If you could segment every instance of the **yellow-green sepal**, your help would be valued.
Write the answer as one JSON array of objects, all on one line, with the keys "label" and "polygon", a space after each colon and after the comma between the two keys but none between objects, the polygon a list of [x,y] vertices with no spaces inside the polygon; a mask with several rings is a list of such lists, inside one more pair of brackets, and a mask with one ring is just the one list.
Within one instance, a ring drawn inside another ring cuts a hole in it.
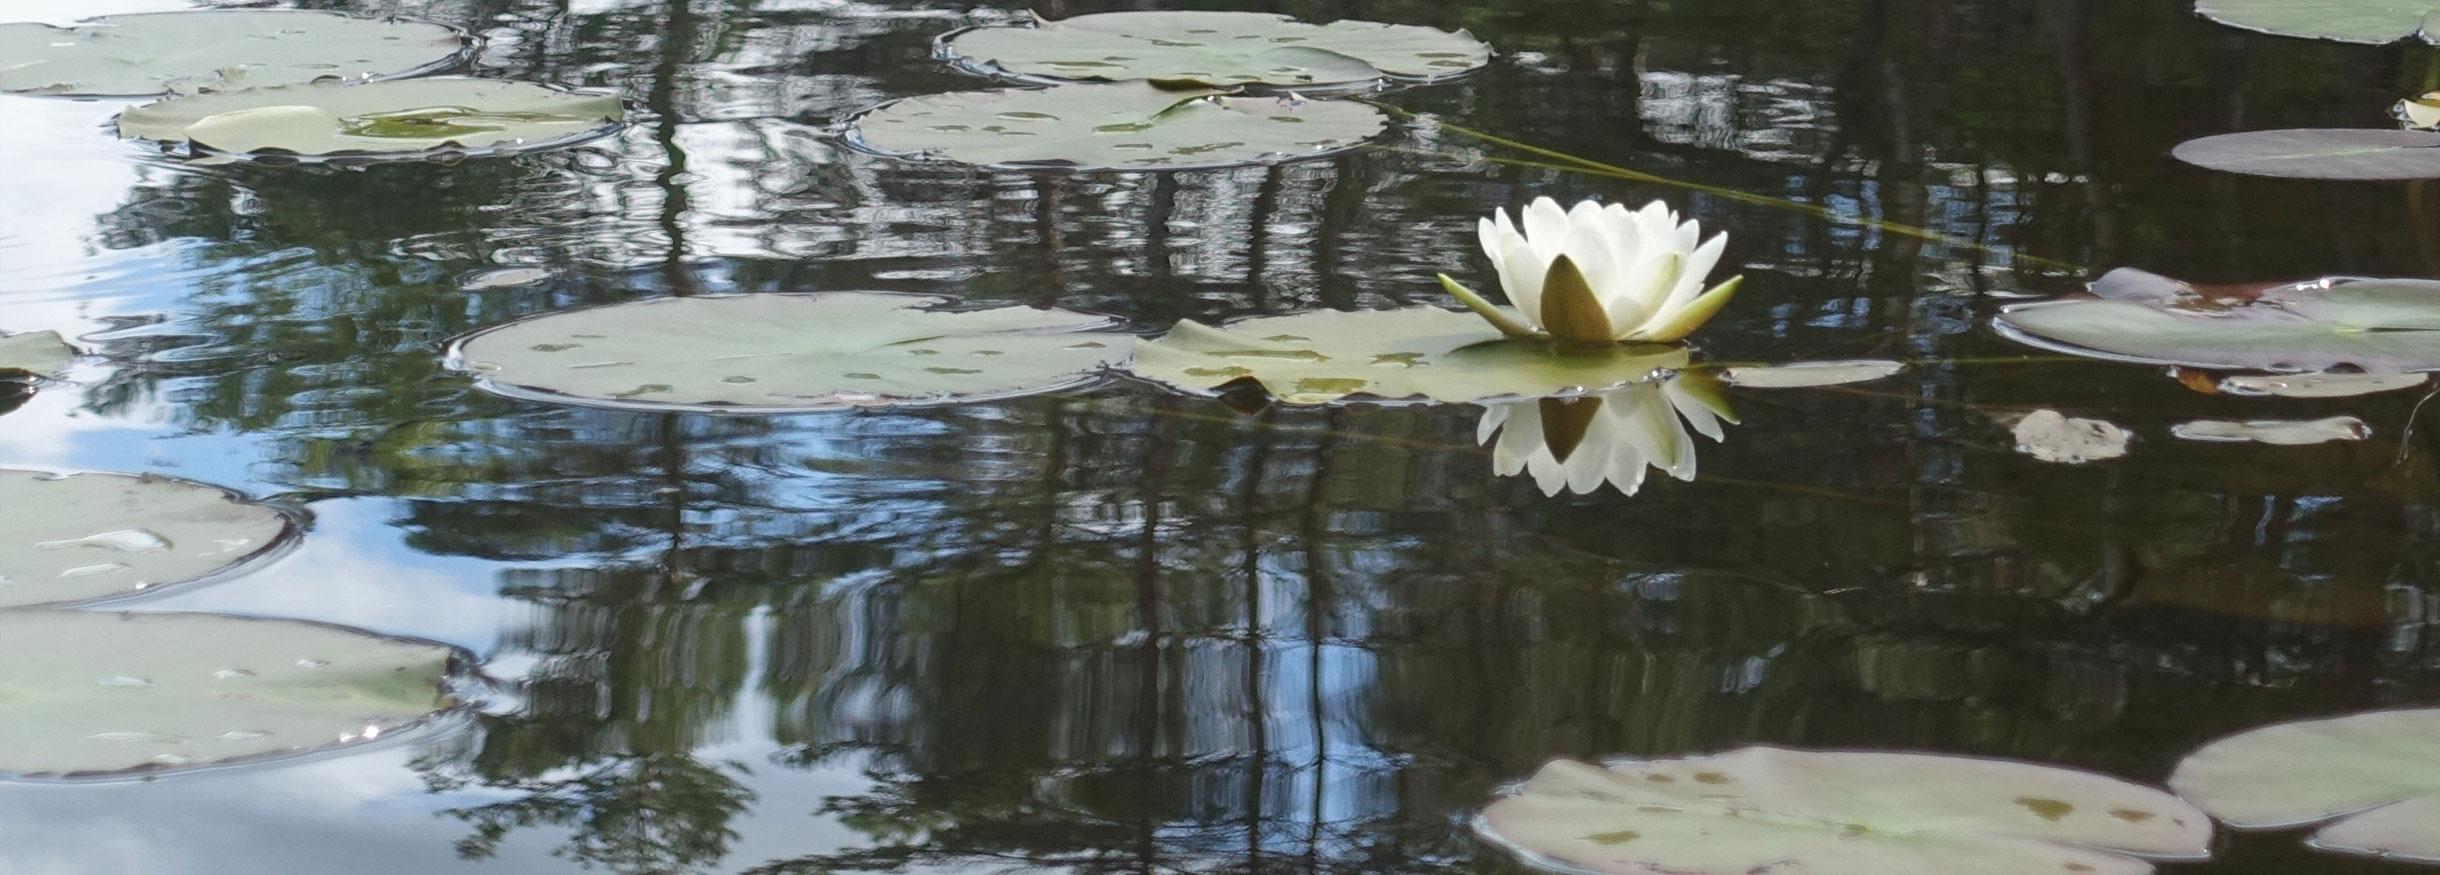
[{"label": "yellow-green sepal", "polygon": [[1444,289],[1473,312],[1484,319],[1505,335],[1516,338],[1539,339],[1543,336],[1465,286],[1445,274],[1439,274],[1438,278]]},{"label": "yellow-green sepal", "polygon": [[1673,342],[1684,338],[1716,316],[1741,286],[1744,277],[1740,275],[1731,278],[1702,293],[1671,319],[1630,339],[1659,343]]},{"label": "yellow-green sepal", "polygon": [[1582,272],[1570,257],[1563,254],[1552,261],[1545,278],[1540,303],[1540,323],[1550,336],[1561,341],[1582,344],[1605,344],[1615,342],[1608,313]]}]

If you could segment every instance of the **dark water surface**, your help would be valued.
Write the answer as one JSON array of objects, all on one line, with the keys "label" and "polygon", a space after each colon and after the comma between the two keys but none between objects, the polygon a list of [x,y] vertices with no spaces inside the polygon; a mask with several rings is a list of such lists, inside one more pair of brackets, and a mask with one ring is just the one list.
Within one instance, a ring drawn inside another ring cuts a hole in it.
[{"label": "dark water surface", "polygon": [[[504,690],[480,715],[409,741],[301,763],[101,785],[0,784],[0,869],[10,873],[787,872],[1515,872],[1464,824],[1497,789],[1552,757],[1687,753],[1760,742],[2030,757],[2157,783],[2191,746],[2256,724],[2440,700],[2440,430],[2407,430],[2418,392],[2325,402],[2200,396],[2150,367],[2034,358],[1985,324],[2011,298],[2062,293],[2114,265],[2207,281],[2436,273],[2440,235],[2399,186],[2280,183],[2204,174],[2165,157],[2181,138],[2282,125],[2374,126],[2425,70],[2423,54],[2264,37],[2204,24],[2176,0],[1399,0],[1188,4],[1470,27],[1506,54],[1483,75],[1388,96],[1412,111],[1651,172],[1935,229],[1985,247],[1928,242],[1703,194],[1497,163],[1466,137],[1410,124],[1384,149],[1266,170],[1047,178],[898,164],[842,149],[830,126],[881,100],[981,85],[929,59],[934,34],[1023,14],[1022,4],[831,0],[373,0],[303,5],[427,17],[484,34],[481,73],[616,89],[649,110],[620,138],[566,154],[359,170],[181,166],[107,138],[112,102],[0,100],[0,328],[79,334],[102,355],[0,419],[0,465],[175,472],[307,508],[317,520],[300,551],[261,573],[144,605],[316,619],[448,641],[479,653]],[[493,398],[439,365],[445,338],[531,313],[674,293],[879,288],[1102,310],[1152,333],[1179,319],[1442,301],[1434,271],[1489,278],[1472,236],[1477,215],[1539,195],[1671,201],[1733,236],[1723,270],[1750,276],[1743,297],[1697,339],[1715,360],[1887,357],[1918,363],[1901,378],[1847,389],[1738,393],[1741,418],[1688,484],[1655,474],[1640,495],[1543,496],[1528,479],[1494,477],[1470,408],[1235,411],[1128,381],[1047,397],[925,411],[722,417],[581,410]],[[2119,422],[2140,434],[2130,458],[2074,468],[2019,456],[2001,419],[2042,405]],[[2370,441],[2305,448],[2181,443],[2165,427],[2187,419],[2345,415],[2371,423]],[[2409,872],[2415,868],[2318,856],[2277,835],[2241,837],[2196,873]],[[174,3],[0,0],[0,18],[75,16]],[[505,267],[543,273],[523,286],[476,282]],[[1136,6],[1052,1],[1053,14]]]}]

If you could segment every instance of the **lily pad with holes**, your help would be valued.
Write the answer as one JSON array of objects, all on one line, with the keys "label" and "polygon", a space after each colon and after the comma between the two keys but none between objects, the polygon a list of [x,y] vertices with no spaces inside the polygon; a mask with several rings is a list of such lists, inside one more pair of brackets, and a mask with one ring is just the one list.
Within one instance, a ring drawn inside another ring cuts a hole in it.
[{"label": "lily pad with holes", "polygon": [[58,376],[75,357],[78,352],[55,332],[41,331],[12,334],[0,334],[0,380],[27,377],[53,378]]},{"label": "lily pad with holes", "polygon": [[[2113,360],[2207,368],[2288,372],[2346,370],[2392,373],[2440,370],[2440,281],[2339,277],[2269,288],[2246,298],[2197,294],[2161,300],[2148,295],[2122,299],[2073,299],[2018,305],[2004,310],[1994,321],[2003,334],[2023,343],[2060,352]],[[2110,293],[2129,285],[2106,278],[2092,286],[2097,293]]]},{"label": "lily pad with holes", "polygon": [[2065,464],[2080,464],[2126,456],[2132,435],[2123,428],[2107,421],[2068,417],[2055,410],[2037,410],[2016,420],[2011,427],[2017,451],[2041,461]]},{"label": "lily pad with holes", "polygon": [[288,515],[218,488],[176,478],[108,473],[57,474],[33,470],[0,468],[0,507],[14,511],[0,514],[0,608],[89,601],[124,596],[223,575],[286,547],[298,530]]},{"label": "lily pad with holes", "polygon": [[980,27],[949,34],[937,45],[940,56],[983,74],[1046,82],[1149,80],[1225,86],[1259,86],[1310,91],[1372,87],[1385,81],[1428,82],[1468,73],[1489,64],[1491,48],[1464,31],[1448,32],[1427,27],[1360,21],[1309,24],[1284,15],[1252,12],[1123,11],[1037,21],[1029,25]]},{"label": "lily pad with holes", "polygon": [[852,122],[850,140],[869,150],[901,158],[946,161],[993,168],[1089,170],[1164,170],[1238,166],[1319,157],[1352,148],[1387,129],[1387,119],[1378,109],[1351,102],[1232,96],[1210,89],[1171,90],[1141,81],[1038,89],[951,93],[903,99],[864,113]]},{"label": "lily pad with holes", "polygon": [[355,81],[423,75],[462,62],[474,44],[460,29],[403,18],[373,19],[320,11],[249,9],[215,9],[102,16],[67,28],[20,22],[0,25],[0,92],[69,96],[142,96],[292,85],[325,79]]},{"label": "lily pad with holes", "polygon": [[2196,12],[2221,24],[2275,35],[2383,45],[2414,37],[2440,44],[2440,36],[2433,31],[2440,26],[2440,0],[2197,0]]},{"label": "lily pad with holes", "polygon": [[1797,388],[1834,386],[1885,379],[1903,371],[1905,366],[1898,362],[1882,360],[1804,362],[1781,365],[1736,367],[1727,369],[1722,373],[1723,379],[1734,385],[1755,388]]},{"label": "lily pad with holes", "polygon": [[1134,337],[1108,331],[1117,321],[1100,315],[1019,306],[951,311],[948,298],[872,292],[826,292],[665,298],[548,314],[476,332],[451,344],[451,366],[477,374],[482,387],[515,397],[602,407],[719,412],[794,412],[856,407],[943,404],[1003,398],[1081,385],[1127,356]]},{"label": "lily pad with holes", "polygon": [[2210,817],[2167,793],[2097,774],[2025,763],[1932,755],[1749,748],[1719,755],[1615,763],[1606,768],[1564,760],[1549,764],[1517,793],[1492,804],[1477,823],[1483,833],[1538,862],[1607,875],[1733,875],[1777,871],[1846,875],[2061,875],[2136,875],[2154,870],[2143,858],[2192,860],[2208,857]]},{"label": "lily pad with holes", "polygon": [[0,774],[24,777],[69,778],[110,777],[297,755],[364,743],[422,723],[452,704],[442,685],[458,652],[441,644],[388,638],[319,624],[188,614],[123,614],[59,611],[0,611]]},{"label": "lily pad with holes", "polygon": [[116,120],[121,136],[185,145],[200,153],[326,156],[406,156],[440,152],[471,153],[522,152],[563,146],[611,133],[621,124],[624,109],[614,95],[570,91],[531,83],[461,77],[434,78],[353,84],[326,82],[168,98],[124,110]]},{"label": "lily pad with holes", "polygon": [[1191,391],[1207,392],[1249,385],[1289,404],[1326,404],[1340,401],[1461,403],[1594,394],[1653,379],[1690,363],[1687,348],[1673,345],[1609,345],[1580,347],[1508,338],[1473,313],[1418,306],[1393,310],[1347,311],[1325,310],[1243,320],[1218,328],[1186,320],[1159,339],[1139,345],[1129,368],[1137,375]]},{"label": "lily pad with holes", "polygon": [[2185,141],[2171,151],[2177,159],[2213,170],[2259,176],[2297,179],[2389,181],[2440,178],[2440,133],[2416,130],[2374,129],[2287,129],[2221,134]]},{"label": "lily pad with holes", "polygon": [[2440,863],[2440,709],[2388,711],[2275,725],[2246,732],[2206,745],[2182,761],[2169,781],[2173,789],[2222,821],[2241,829],[2287,828],[2326,824],[2308,843],[2323,850]]},{"label": "lily pad with holes", "polygon": [[2182,439],[2206,442],[2248,442],[2282,446],[2303,446],[2339,441],[2359,441],[2369,437],[2372,429],[2360,419],[2350,415],[2313,420],[2202,420],[2180,423],[2171,427],[2171,434]]}]

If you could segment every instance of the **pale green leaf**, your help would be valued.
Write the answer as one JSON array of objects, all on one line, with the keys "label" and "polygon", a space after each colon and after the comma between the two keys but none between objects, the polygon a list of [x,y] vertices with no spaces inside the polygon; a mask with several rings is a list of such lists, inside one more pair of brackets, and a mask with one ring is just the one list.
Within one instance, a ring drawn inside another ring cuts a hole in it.
[{"label": "pale green leaf", "polygon": [[472,43],[462,30],[404,18],[363,18],[330,12],[262,9],[215,9],[102,16],[69,28],[24,22],[0,24],[0,91],[65,96],[133,96],[289,85],[325,79],[356,80],[423,75],[461,62]]},{"label": "pale green leaf", "polygon": [[0,507],[17,511],[0,513],[0,607],[76,602],[130,595],[229,573],[286,545],[297,530],[289,516],[217,488],[174,478],[103,473],[54,474],[41,471],[0,468]]},{"label": "pale green leaf", "polygon": [[1463,32],[1452,33],[1425,27],[1358,21],[1311,24],[1267,12],[1127,11],[1078,16],[1017,26],[979,27],[951,34],[940,41],[941,55],[981,73],[1040,81],[1103,81],[1146,80],[1277,87],[1305,90],[1370,87],[1382,80],[1428,82],[1470,72],[1490,63],[1490,47]]}]

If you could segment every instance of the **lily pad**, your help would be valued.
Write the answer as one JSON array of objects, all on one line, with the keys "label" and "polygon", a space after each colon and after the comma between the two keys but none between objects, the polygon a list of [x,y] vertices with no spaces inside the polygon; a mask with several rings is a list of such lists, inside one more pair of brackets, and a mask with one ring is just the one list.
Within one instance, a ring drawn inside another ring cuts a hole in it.
[{"label": "lily pad", "polygon": [[975,27],[943,36],[936,49],[939,56],[982,74],[1044,82],[1151,80],[1225,86],[1265,86],[1306,90],[1374,87],[1385,81],[1431,82],[1469,73],[1490,63],[1491,48],[1464,31],[1453,33],[1426,27],[1359,21],[1311,24],[1283,15],[1256,12],[1124,11],[1036,21],[1030,25]]},{"label": "lily pad", "polygon": [[2154,868],[2139,858],[2206,859],[2212,824],[2204,813],[2166,793],[2096,774],[2025,763],[1932,755],[1749,748],[1720,755],[1615,763],[1606,768],[1564,760],[1549,764],[1517,793],[1492,804],[1477,823],[1482,832],[1535,860],[1607,875],[1731,875],[1779,871],[1843,875],[2138,875]]},{"label": "lily pad", "polygon": [[2255,420],[2241,421],[2201,420],[2177,424],[2171,427],[2172,435],[2183,439],[2208,442],[2249,442],[2283,446],[2299,446],[2341,441],[2363,440],[2371,435],[2370,426],[2354,416],[2338,416],[2315,420]]},{"label": "lily pad", "polygon": [[2309,840],[2314,847],[2337,852],[2440,862],[2440,709],[2390,711],[2283,724],[2250,731],[2206,745],[2182,761],[2169,782],[2173,789],[2225,823],[2246,830],[2328,824]]},{"label": "lily pad", "polygon": [[121,136],[184,145],[199,153],[328,156],[369,155],[392,157],[446,152],[495,154],[556,148],[608,134],[620,126],[624,109],[614,95],[569,91],[532,83],[461,77],[436,77],[357,84],[322,82],[168,98],[122,111],[117,121]]},{"label": "lily pad", "polygon": [[0,775],[54,778],[108,777],[296,755],[367,742],[414,725],[451,706],[442,684],[458,652],[441,644],[385,638],[318,624],[189,614],[118,614],[62,611],[0,612]]},{"label": "lily pad", "polygon": [[2440,43],[2433,32],[2435,14],[2440,14],[2440,0],[2197,0],[2196,12],[2221,24],[2276,35],[2355,43],[2386,44],[2417,36],[2427,42]]},{"label": "lily pad", "polygon": [[1530,474],[1545,495],[1556,496],[1563,490],[1586,495],[1607,484],[1629,497],[1641,490],[1647,468],[1658,469],[1681,481],[1691,481],[1696,475],[1696,447],[1687,426],[1716,442],[1724,440],[1723,421],[1734,422],[1733,412],[1708,376],[1690,373],[1579,398],[1547,398],[1487,406],[1478,426],[1477,441],[1493,446],[1493,472],[1500,477]]},{"label": "lily pad", "polygon": [[55,379],[77,355],[77,351],[55,332],[41,331],[0,335],[0,379],[29,376]]},{"label": "lily pad", "polygon": [[23,22],[0,25],[0,92],[69,96],[141,96],[291,85],[326,79],[357,80],[408,77],[437,71],[463,62],[475,43],[460,29],[404,18],[373,19],[320,11],[231,9],[178,11],[103,16],[66,28]]},{"label": "lily pad", "polygon": [[[2019,305],[2003,310],[1994,323],[2008,337],[2044,349],[2113,360],[2207,368],[2293,372],[2356,369],[2380,374],[2440,370],[2440,280],[2338,278],[2268,288],[2251,297],[2190,296],[2169,301],[2072,299]],[[2116,271],[2093,286],[2098,293],[2124,286],[2110,278],[2141,271]]]},{"label": "lily pad", "polygon": [[2070,418],[2054,410],[2037,410],[2017,420],[2011,427],[2017,450],[2040,461],[2067,464],[2079,464],[2125,456],[2132,436],[2123,428],[2103,420]]},{"label": "lily pad", "polygon": [[1325,310],[1243,320],[1218,329],[1188,319],[1161,338],[1140,345],[1129,367],[1136,375],[1191,391],[1211,391],[1251,384],[1285,403],[1311,405],[1343,401],[1460,403],[1595,394],[1656,378],[1688,364],[1691,356],[1684,346],[1660,345],[1579,347],[1508,338],[1473,313],[1418,306],[1392,310],[1345,311]]},{"label": "lily pad", "polygon": [[13,511],[0,514],[0,608],[78,602],[122,596],[224,575],[286,547],[297,531],[290,516],[215,487],[161,476],[102,473],[55,474],[42,471],[0,468],[0,506]]},{"label": "lily pad", "polygon": [[953,312],[948,298],[871,292],[828,292],[663,298],[548,314],[476,332],[451,344],[450,365],[477,375],[482,387],[511,397],[614,408],[749,413],[797,412],[862,407],[957,403],[1010,397],[1082,385],[1128,355],[1134,336],[1100,331],[1118,324],[1106,316],[1017,306]]},{"label": "lily pad", "polygon": [[2220,134],[2187,141],[2171,150],[2176,159],[2210,169],[2250,175],[2295,179],[2393,181],[2440,178],[2440,133],[2415,130],[2375,129],[2287,129]]},{"label": "lily pad", "polygon": [[1737,367],[1726,369],[1721,376],[1733,385],[1755,388],[1798,388],[1831,386],[1873,381],[1890,377],[1902,372],[1905,366],[1898,362],[1881,360],[1803,362],[1783,365]]},{"label": "lily pad", "polygon": [[2271,396],[2298,398],[2322,398],[2351,397],[2418,387],[2429,383],[2429,373],[2389,373],[2312,372],[2293,374],[2237,375],[2224,378],[2217,384],[2220,391],[2234,395]]},{"label": "lily pad", "polygon": [[1318,157],[1354,148],[1388,128],[1385,114],[1359,103],[1276,97],[1241,97],[1210,89],[1166,89],[1144,81],[929,95],[894,101],[860,115],[851,123],[850,141],[869,151],[900,158],[954,162],[991,168],[1089,170],[1173,170],[1238,166]]}]

